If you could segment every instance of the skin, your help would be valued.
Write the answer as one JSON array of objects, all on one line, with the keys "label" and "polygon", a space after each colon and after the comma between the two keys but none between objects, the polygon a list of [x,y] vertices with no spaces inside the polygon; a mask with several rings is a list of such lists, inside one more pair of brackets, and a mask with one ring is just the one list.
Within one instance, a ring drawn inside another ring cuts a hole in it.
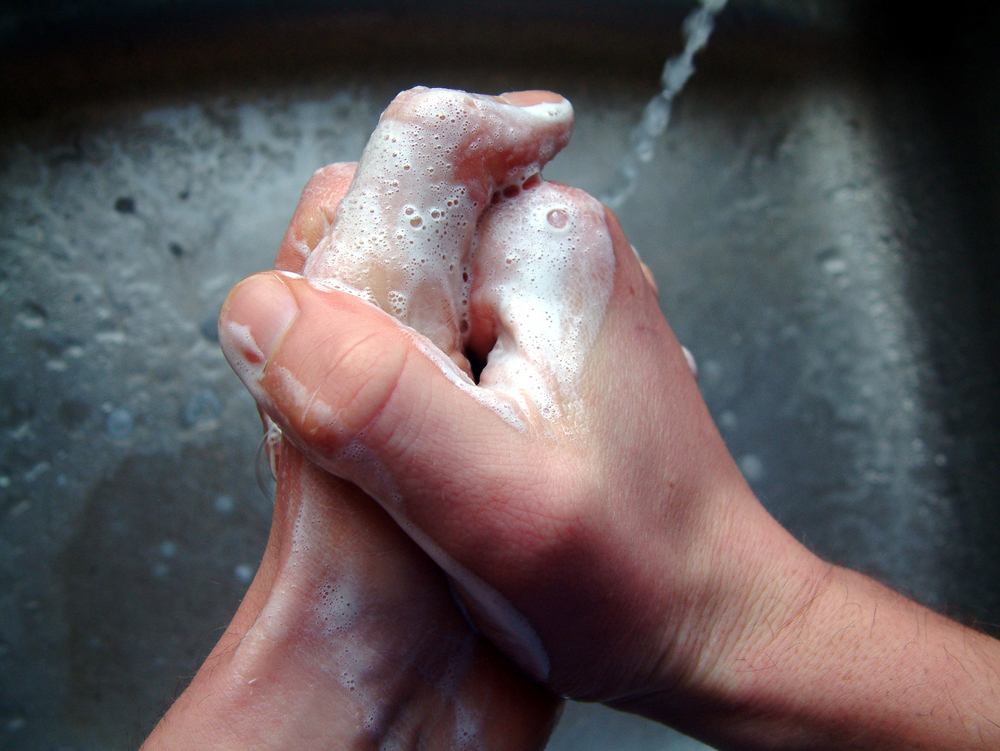
[{"label": "skin", "polygon": [[[1000,644],[916,605],[856,573],[825,564],[793,539],[755,499],[714,427],[677,340],[659,310],[655,292],[610,210],[604,218],[613,245],[614,278],[598,334],[574,383],[574,407],[546,420],[526,419],[520,428],[502,417],[454,375],[413,331],[371,303],[294,275],[255,275],[235,288],[221,313],[223,348],[261,407],[309,462],[358,485],[412,531],[494,588],[523,615],[542,641],[552,667],[544,680],[554,692],[578,699],[600,701],[671,725],[723,749],[1000,748]],[[319,174],[308,191],[286,242],[325,233],[350,166]],[[522,659],[502,637],[497,642],[514,660]],[[480,611],[478,624],[489,634],[493,624]]]},{"label": "skin", "polygon": [[[356,488],[314,467],[289,445],[279,448],[275,518],[264,560],[233,621],[192,682],[147,739],[142,749],[292,749],[459,748],[542,749],[552,729],[559,704],[549,692],[527,680],[470,629],[455,605],[442,574],[378,507]],[[348,628],[330,637],[323,596],[333,585],[363,581],[364,588],[350,587],[355,618]],[[372,656],[370,671],[356,671],[358,660],[344,660],[344,647]],[[382,701],[367,724],[374,694]],[[347,672],[357,679],[352,687],[344,678]],[[464,730],[475,731],[471,740],[461,735]]]},{"label": "skin", "polygon": [[[544,748],[562,704],[551,692],[528,679],[468,625],[455,601],[445,576],[372,499],[356,487],[317,468],[289,443],[279,441],[271,457],[277,480],[274,520],[263,561],[231,624],[189,686],[156,727],[142,749],[328,749],[332,748],[517,749]],[[274,265],[277,270],[301,272],[304,259],[301,248],[313,249],[326,231],[354,171],[354,165],[341,165],[321,170],[306,188]],[[352,617],[331,634],[330,588],[350,591]],[[371,666],[345,658],[345,651],[371,655]],[[374,696],[379,700],[374,722],[368,721]]]}]

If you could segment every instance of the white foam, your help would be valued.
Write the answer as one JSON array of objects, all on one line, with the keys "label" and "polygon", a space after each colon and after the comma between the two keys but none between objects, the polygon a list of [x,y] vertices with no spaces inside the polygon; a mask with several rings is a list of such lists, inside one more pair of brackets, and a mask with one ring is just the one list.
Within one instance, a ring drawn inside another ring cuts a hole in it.
[{"label": "white foam", "polygon": [[469,395],[481,404],[494,412],[508,424],[522,432],[527,431],[527,425],[524,419],[523,407],[504,393],[496,390],[477,386],[465,372],[458,368],[456,364],[420,334],[413,332],[412,341],[416,348],[424,354],[431,362],[435,363],[451,383]]},{"label": "white foam", "polygon": [[347,193],[338,208],[337,221],[310,256],[304,274],[375,303],[402,322],[421,332],[446,353],[460,346],[460,326],[467,301],[469,279],[467,261],[478,218],[495,197],[516,189],[540,173],[542,166],[567,143],[572,122],[572,107],[566,100],[518,108],[487,97],[449,90],[417,88],[400,94],[382,116],[369,141]]},{"label": "white foam", "polygon": [[[258,384],[263,376],[263,371],[266,358],[254,339],[249,326],[238,324],[230,320],[222,320],[220,324],[220,344],[226,358],[239,377],[248,387]],[[254,396],[259,396],[255,391]]]},{"label": "white foam", "polygon": [[694,356],[686,346],[682,346],[682,351],[692,374],[696,379],[698,375],[698,369],[697,362]]},{"label": "white foam", "polygon": [[[522,430],[526,416],[559,419],[572,398],[571,385],[599,328],[613,282],[614,259],[602,207],[585,193],[540,182],[540,168],[568,141],[573,109],[567,100],[518,108],[487,97],[446,90],[421,88],[401,93],[383,115],[361,159],[353,181],[338,210],[336,222],[312,254],[303,273],[318,286],[345,291],[372,302],[429,341],[416,344],[459,387]],[[500,324],[501,334],[478,389],[452,365],[450,355],[461,352],[473,332],[469,330],[470,291],[475,285],[481,308],[490,308]]]},{"label": "white foam", "polygon": [[311,433],[315,433],[322,425],[334,425],[337,415],[333,408],[319,398],[319,390],[311,391],[293,375],[291,371],[282,366],[273,366],[271,371],[278,385],[271,388],[283,390],[286,396],[286,404],[289,400],[299,411],[301,425],[309,421],[313,426]]}]

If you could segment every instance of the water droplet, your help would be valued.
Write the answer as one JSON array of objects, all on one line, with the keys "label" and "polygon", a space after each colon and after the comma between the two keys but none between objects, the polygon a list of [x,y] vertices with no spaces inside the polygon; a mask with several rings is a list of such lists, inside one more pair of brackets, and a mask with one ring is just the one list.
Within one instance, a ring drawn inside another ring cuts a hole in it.
[{"label": "water droplet", "polygon": [[7,720],[6,726],[6,730],[13,733],[19,731],[25,727],[26,723],[25,717],[16,716]]},{"label": "water droplet", "polygon": [[641,163],[647,163],[651,162],[655,155],[655,148],[653,140],[647,137],[639,141],[636,145],[635,152],[636,156]]},{"label": "water droplet", "polygon": [[549,211],[546,218],[549,224],[553,227],[559,229],[565,228],[569,221],[569,214],[563,209],[554,209]]},{"label": "water droplet", "polygon": [[753,454],[748,454],[739,459],[739,465],[740,469],[747,481],[752,483],[762,479],[765,472],[764,465],[760,458]]},{"label": "water droplet", "polygon": [[848,267],[846,260],[839,257],[834,257],[826,260],[821,264],[824,272],[832,276],[841,274],[847,271]]}]

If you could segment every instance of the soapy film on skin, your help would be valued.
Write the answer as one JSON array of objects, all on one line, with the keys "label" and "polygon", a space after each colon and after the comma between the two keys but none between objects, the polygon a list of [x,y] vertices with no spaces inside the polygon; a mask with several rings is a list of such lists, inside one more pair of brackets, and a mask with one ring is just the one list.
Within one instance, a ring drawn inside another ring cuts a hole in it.
[{"label": "soapy film on skin", "polygon": [[[305,274],[310,279],[369,300],[429,340],[420,349],[433,358],[452,379],[517,427],[568,418],[576,401],[575,380],[602,321],[613,284],[614,253],[601,204],[580,191],[541,181],[541,168],[568,142],[573,110],[566,100],[520,108],[489,98],[456,91],[417,89],[402,93],[384,113],[367,146],[331,230],[307,259]],[[388,510],[432,558],[460,585],[480,621],[487,621],[491,635],[530,675],[545,680],[550,661],[533,626],[498,592],[456,562],[403,517],[400,503],[385,503]],[[487,363],[475,388],[467,353],[469,344]],[[354,445],[347,453],[369,453]]]},{"label": "soapy film on skin", "polygon": [[576,377],[601,324],[613,283],[614,256],[602,205],[581,191],[541,180],[541,168],[568,142],[574,114],[568,100],[517,107],[488,97],[447,90],[419,88],[400,94],[384,113],[365,150],[333,226],[308,258],[304,273],[310,279],[369,300],[428,339],[470,378],[460,380],[469,387],[473,373],[466,352],[487,363],[474,394],[518,427],[569,417],[576,400]]},{"label": "soapy film on skin", "polygon": [[[571,432],[575,429],[579,375],[604,318],[614,281],[614,250],[602,204],[579,190],[541,180],[541,169],[569,140],[574,111],[566,99],[518,107],[496,98],[448,90],[418,88],[400,94],[384,112],[364,152],[332,226],[313,251],[303,245],[304,274],[314,285],[355,295],[375,305],[410,330],[415,347],[439,367],[451,382],[520,430]],[[477,624],[529,675],[544,682],[550,671],[549,657],[535,629],[504,596],[464,568],[406,518],[405,505],[387,470],[368,448],[363,433],[345,447],[332,464],[353,468],[352,475],[365,477],[364,486],[456,584]],[[262,394],[263,358],[246,327],[228,324],[222,343],[238,374],[255,394]],[[320,401],[287,371],[272,370],[267,376],[280,382],[284,393],[301,396],[299,406],[318,419],[336,420],[336,410]],[[470,357],[486,364],[476,385]]]},{"label": "soapy film on skin", "polygon": [[[578,375],[603,319],[614,280],[614,252],[602,204],[579,190],[542,181],[541,168],[568,142],[574,114],[568,100],[517,107],[486,96],[419,88],[400,94],[383,114],[365,150],[332,228],[307,259],[304,275],[321,284],[365,298],[426,338],[420,347],[457,384],[520,429],[561,422],[564,430],[572,421]],[[544,681],[550,670],[548,655],[533,627],[501,594],[458,564],[403,516],[401,503],[387,503],[395,493],[385,486],[382,503],[419,545],[458,583],[480,623],[486,622],[492,638],[533,677]],[[466,352],[487,361],[477,388]],[[345,453],[370,454],[357,444]],[[373,466],[374,474],[385,478],[385,472]]]}]

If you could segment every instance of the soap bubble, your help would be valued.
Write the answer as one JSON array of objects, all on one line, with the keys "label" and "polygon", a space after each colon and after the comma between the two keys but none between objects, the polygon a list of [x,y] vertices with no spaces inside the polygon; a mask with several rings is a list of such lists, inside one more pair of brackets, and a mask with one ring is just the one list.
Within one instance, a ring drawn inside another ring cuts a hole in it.
[{"label": "soap bubble", "polygon": [[216,497],[213,503],[213,506],[216,511],[221,514],[227,514],[232,512],[235,505],[233,497],[229,495],[224,494]]},{"label": "soap bubble", "polygon": [[569,216],[566,210],[557,208],[549,211],[546,218],[548,223],[553,227],[559,229],[565,228],[569,221]]}]

